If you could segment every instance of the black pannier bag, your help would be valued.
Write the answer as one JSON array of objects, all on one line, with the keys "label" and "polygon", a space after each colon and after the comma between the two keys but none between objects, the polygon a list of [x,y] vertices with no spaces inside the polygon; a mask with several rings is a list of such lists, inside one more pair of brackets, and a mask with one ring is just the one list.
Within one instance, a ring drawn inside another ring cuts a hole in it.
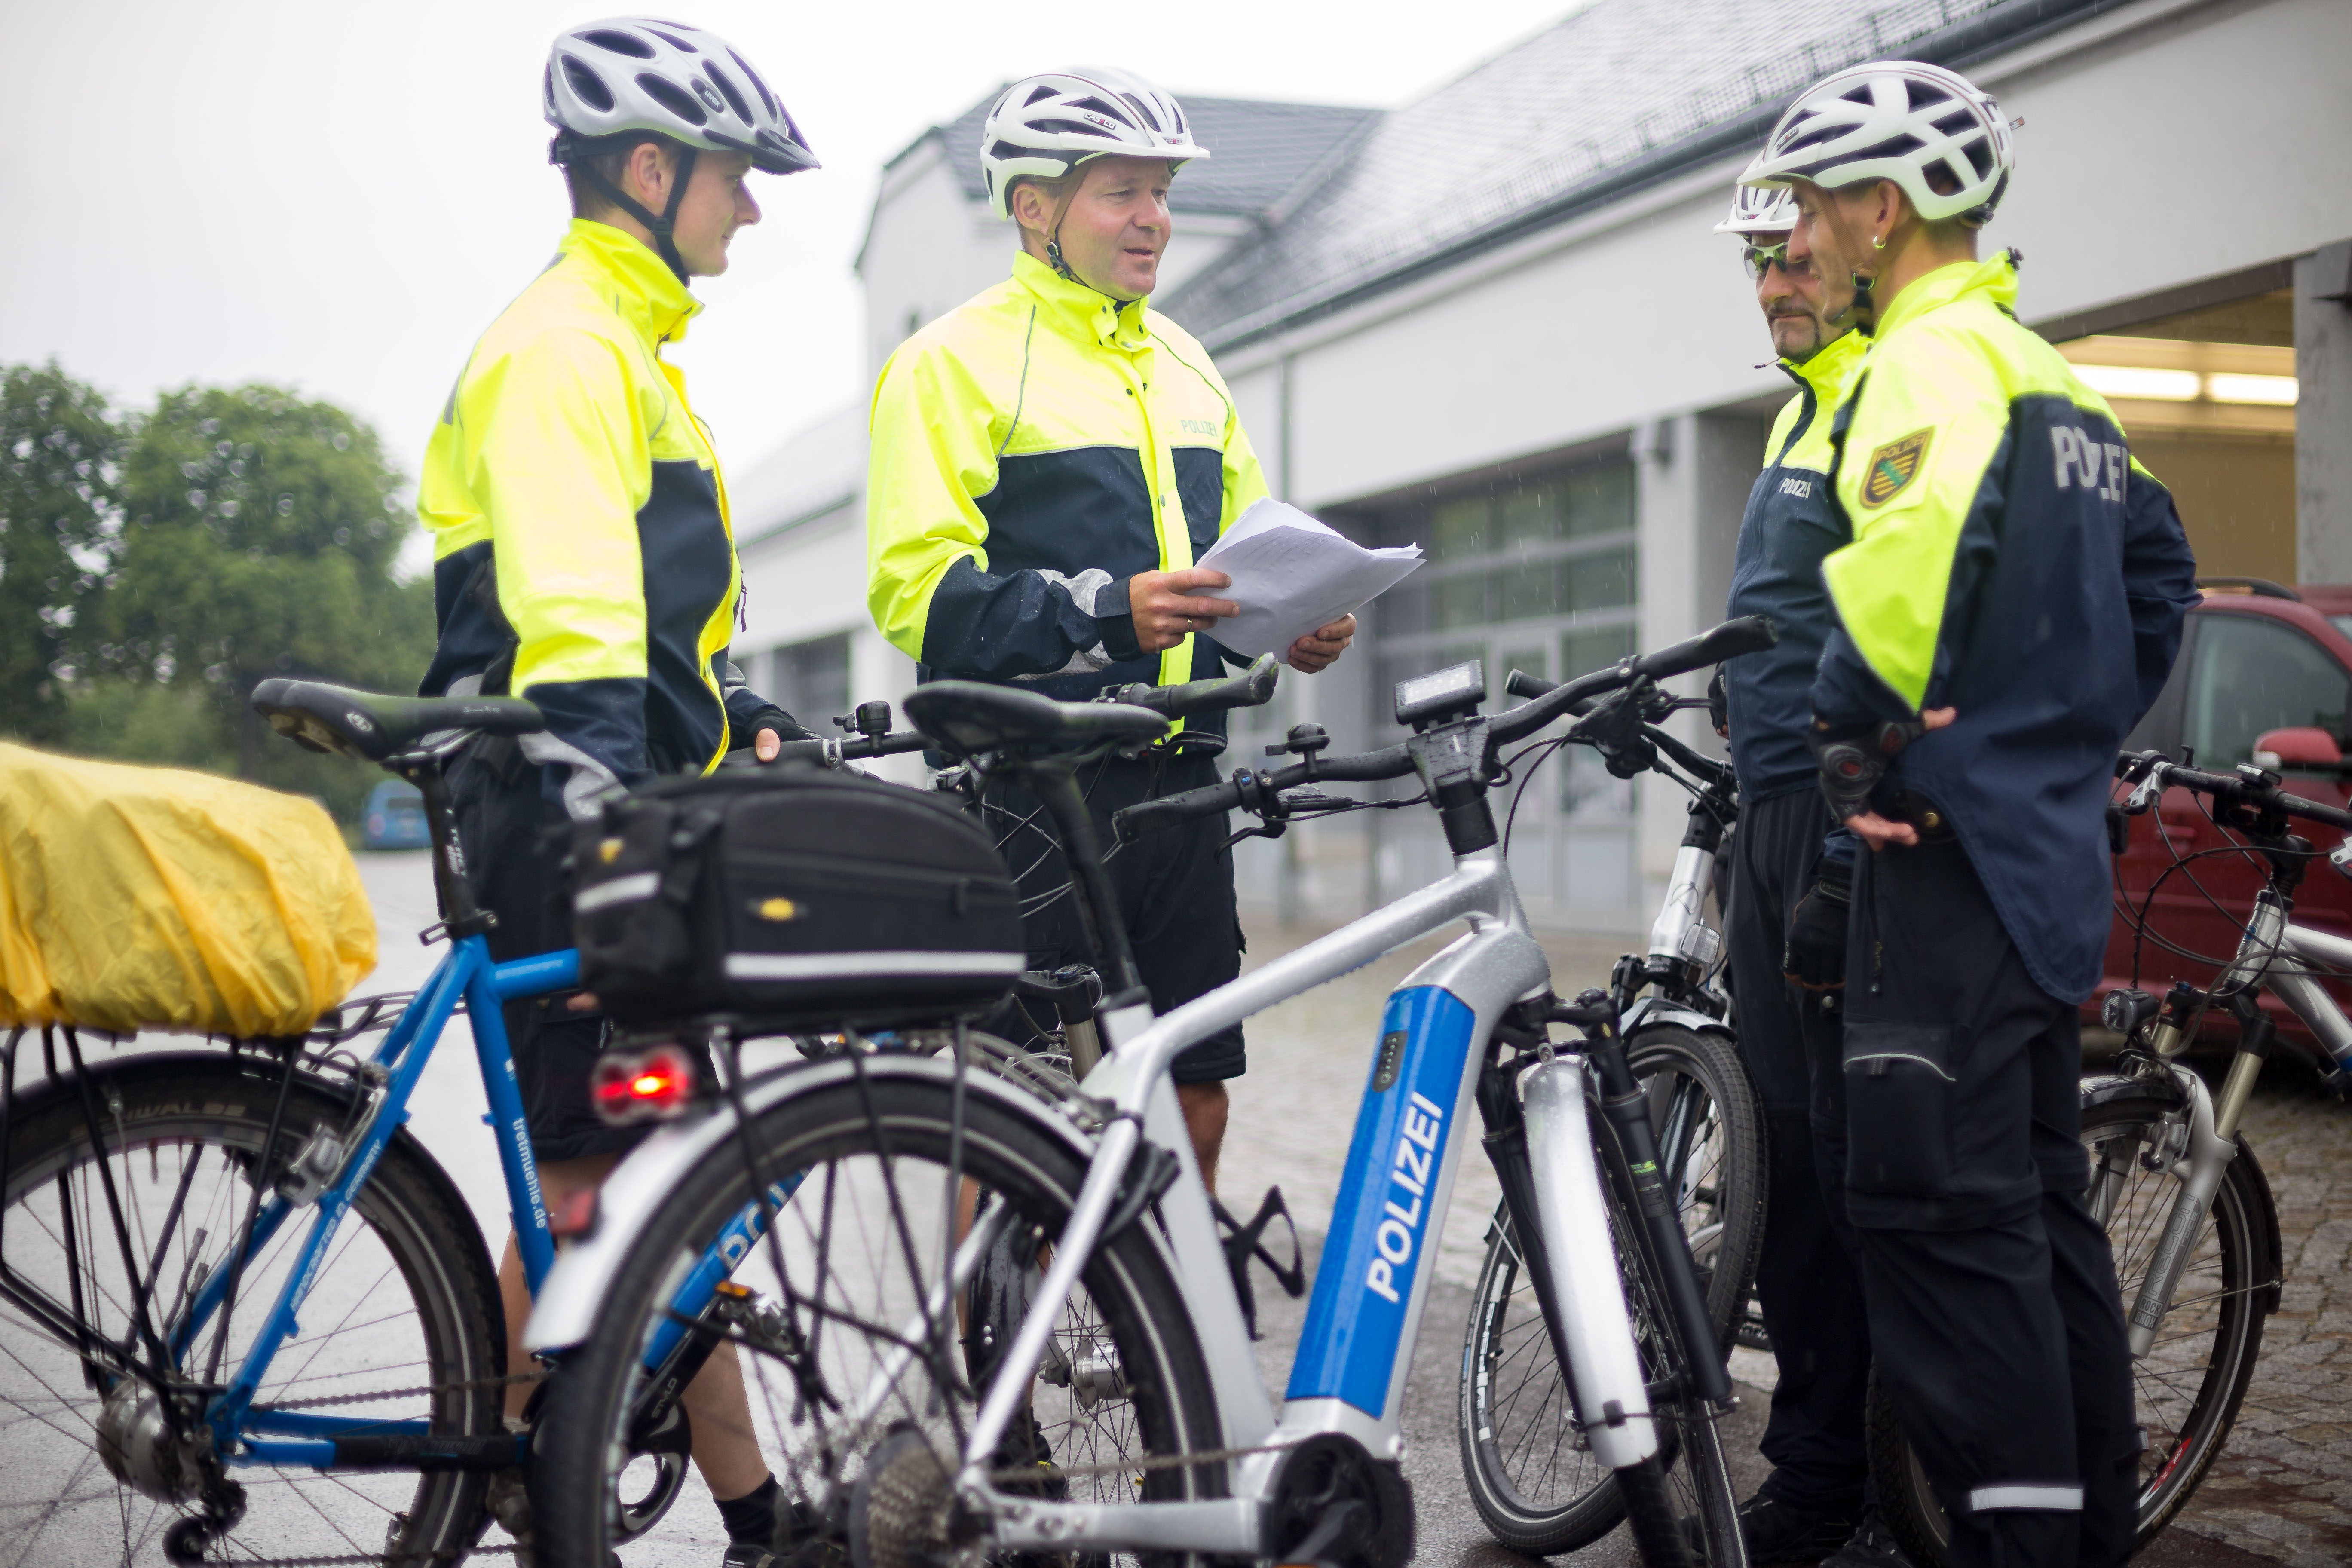
[{"label": "black pannier bag", "polygon": [[724,769],[709,777],[665,778],[610,800],[575,832],[573,904],[583,983],[625,1027],[661,1026],[719,1014],[755,1027],[900,1024],[982,1013],[999,1005],[1025,964],[1018,895],[1005,863],[985,833],[944,798],[900,785],[797,764]]}]

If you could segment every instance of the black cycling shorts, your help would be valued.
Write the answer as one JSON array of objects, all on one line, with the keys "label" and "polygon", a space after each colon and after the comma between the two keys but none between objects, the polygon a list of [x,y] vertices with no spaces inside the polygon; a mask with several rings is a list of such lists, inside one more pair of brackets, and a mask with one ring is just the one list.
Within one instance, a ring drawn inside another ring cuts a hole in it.
[{"label": "black cycling shorts", "polygon": [[[1242,946],[1231,854],[1219,852],[1229,830],[1223,815],[1147,836],[1119,847],[1110,826],[1110,815],[1122,806],[1218,782],[1216,760],[1196,752],[1188,756],[1152,754],[1133,761],[1111,757],[1079,769],[1076,781],[1086,795],[1137,964],[1156,1012],[1162,1015],[1237,977]],[[1036,800],[1019,787],[1000,782],[986,791],[983,820],[1019,880],[1030,965],[1043,970],[1093,960],[1068,887],[1069,879],[1051,822]],[[1246,1064],[1243,1028],[1238,1023],[1184,1051],[1172,1067],[1178,1083],[1219,1082],[1244,1075]],[[1034,1037],[1012,1008],[992,1022],[1018,1040]]]}]

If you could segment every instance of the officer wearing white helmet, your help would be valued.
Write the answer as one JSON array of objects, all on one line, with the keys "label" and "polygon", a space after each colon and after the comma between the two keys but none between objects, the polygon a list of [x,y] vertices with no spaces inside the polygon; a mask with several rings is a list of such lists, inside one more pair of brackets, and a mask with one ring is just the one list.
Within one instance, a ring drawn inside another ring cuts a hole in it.
[{"label": "officer wearing white helmet", "polygon": [[[1223,668],[1214,626],[1237,606],[1214,595],[1230,579],[1192,564],[1267,487],[1225,384],[1197,341],[1148,306],[1172,226],[1167,196],[1180,168],[1210,156],[1175,99],[1127,71],[1081,68],[1024,78],[999,95],[974,149],[993,212],[1019,226],[1010,277],[914,333],[883,368],[872,402],[868,499],[869,605],[878,628],[919,664],[922,677],[1013,682],[1063,700],[1088,700],[1108,686],[1209,679]],[[1108,864],[1152,1004],[1164,1012],[1234,977],[1240,963],[1233,876],[1221,823],[1205,822],[1127,845]],[[1034,825],[1034,803],[1009,791],[990,795],[1031,903],[1026,932],[1034,963],[1087,959],[1059,853]],[[1092,763],[1081,778],[1107,843],[1111,811],[1153,795],[1215,782],[1223,724],[1195,720],[1144,758]],[[1238,1026],[1180,1057],[1173,1072],[1205,1178],[1213,1184],[1228,1106],[1223,1083],[1244,1069]],[[1292,668],[1313,673],[1337,658],[1355,631],[1349,616],[1287,649]]]},{"label": "officer wearing white helmet", "polygon": [[[545,734],[475,742],[450,767],[449,783],[475,894],[499,918],[488,939],[500,961],[573,945],[562,858],[572,823],[604,791],[672,772],[708,772],[733,747],[773,755],[780,740],[806,733],[785,712],[751,692],[727,656],[740,580],[715,450],[687,401],[683,376],[661,356],[699,310],[688,280],[725,271],[731,239],[761,216],[746,176],[814,169],[817,163],[766,79],[722,37],[669,21],[623,17],[567,29],[551,46],[541,89],[574,214],[553,258],[476,342],[429,441],[419,489],[419,514],[435,536],[438,644],[423,694],[510,693],[536,702],[548,721]],[[598,1184],[643,1130],[606,1128],[590,1106],[586,1080],[605,1031],[592,997],[509,1005],[506,1016],[547,1205]],[[771,1560],[778,1487],[760,1455],[732,1346],[721,1345],[684,1395],[697,1460],[729,1529],[728,1568],[761,1568]],[[500,1268],[512,1368],[529,1366],[520,1335],[531,1303],[512,1240]],[[530,1509],[509,1475],[494,1483],[490,1504],[502,1523],[527,1543]],[[520,1415],[528,1386],[509,1391],[509,1415]]]},{"label": "officer wearing white helmet", "polygon": [[1829,809],[1859,841],[1848,918],[1809,899],[1790,930],[1793,967],[1824,975],[1842,952],[1844,1178],[1878,1366],[1950,1521],[1953,1565],[2120,1564],[2134,1545],[2139,1437],[2110,1247],[2084,1205],[2085,1158],[2078,1139],[2079,1005],[2098,981],[2109,921],[2105,813],[2116,747],[2165,684],[2193,597],[2194,564],[2168,492],[2134,461],[2115,414],[2052,347],[2015,320],[2017,253],[1978,260],[1976,242],[2013,178],[2012,128],[1990,97],[1949,69],[1891,60],[1843,70],[1805,91],[1785,113],[1742,182],[1791,190],[1800,207],[1786,252],[1791,261],[1852,282],[1875,335],[1864,372],[1834,418],[1832,493],[1851,539],[1822,563],[1835,621],[1809,693],[1811,745]]},{"label": "officer wearing white helmet", "polygon": [[1784,978],[1787,928],[1799,902],[1814,883],[1831,819],[1807,743],[1810,686],[1833,623],[1821,562],[1849,535],[1829,491],[1832,417],[1862,371],[1869,339],[1851,326],[1852,283],[1788,258],[1787,240],[1798,210],[1788,191],[1741,186],[1717,234],[1735,237],[1781,369],[1797,389],[1776,420],[1740,524],[1727,616],[1769,615],[1780,630],[1775,648],[1727,662],[1717,677],[1742,803],[1727,924],[1733,985],[1740,1000],[1738,1046],[1768,1119],[1770,1203],[1755,1287],[1780,1370],[1760,1447],[1773,1469],[1739,1511],[1750,1563],[1811,1563],[1832,1552],[1840,1568],[1883,1568],[1902,1560],[1874,1547],[1885,1531],[1864,1520],[1865,1398],[1871,1355],[1859,1276],[1844,1223],[1842,1182],[1816,1148],[1815,1108],[1829,1121],[1842,1094],[1834,997]]}]

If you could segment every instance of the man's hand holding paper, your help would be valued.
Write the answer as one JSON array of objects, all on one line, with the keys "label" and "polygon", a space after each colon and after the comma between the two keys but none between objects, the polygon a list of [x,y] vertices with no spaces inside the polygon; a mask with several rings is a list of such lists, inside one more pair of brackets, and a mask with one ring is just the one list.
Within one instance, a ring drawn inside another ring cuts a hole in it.
[{"label": "man's hand holding paper", "polygon": [[1418,546],[1368,551],[1294,508],[1267,498],[1250,508],[1201,558],[1194,571],[1217,571],[1225,580],[1218,589],[1236,612],[1216,622],[1211,634],[1230,651],[1247,658],[1272,651],[1306,674],[1326,668],[1346,647],[1355,630],[1353,612],[1422,564]]}]

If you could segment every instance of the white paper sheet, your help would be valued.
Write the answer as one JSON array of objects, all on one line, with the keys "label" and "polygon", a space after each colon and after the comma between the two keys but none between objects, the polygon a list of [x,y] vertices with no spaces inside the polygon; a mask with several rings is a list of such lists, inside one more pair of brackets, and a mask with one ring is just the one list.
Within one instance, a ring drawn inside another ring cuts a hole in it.
[{"label": "white paper sheet", "polygon": [[1240,606],[1239,616],[1218,621],[1211,636],[1231,651],[1250,658],[1272,651],[1287,663],[1287,651],[1295,640],[1360,608],[1423,563],[1419,545],[1368,550],[1296,509],[1268,497],[1253,505],[1194,564],[1225,573],[1233,579],[1231,588],[1193,590],[1202,596],[1229,599]]}]

